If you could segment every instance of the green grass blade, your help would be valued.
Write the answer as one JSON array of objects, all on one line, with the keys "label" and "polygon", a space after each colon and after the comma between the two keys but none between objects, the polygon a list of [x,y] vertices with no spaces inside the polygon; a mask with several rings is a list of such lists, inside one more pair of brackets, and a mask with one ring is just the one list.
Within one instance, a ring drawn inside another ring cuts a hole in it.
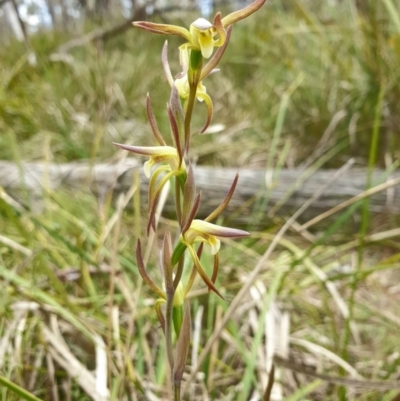
[{"label": "green grass blade", "polygon": [[37,397],[23,388],[9,380],[3,376],[0,375],[0,386],[3,386],[8,388],[9,390],[23,399],[29,401],[43,401]]},{"label": "green grass blade", "polygon": [[46,304],[52,307],[57,314],[69,322],[90,339],[92,339],[92,335],[89,329],[85,325],[80,322],[78,318],[67,309],[61,305],[52,297],[36,287],[31,283],[18,275],[4,266],[0,264],[0,275],[3,279],[7,280],[16,286],[20,287],[19,289],[26,293],[26,296],[35,300],[40,303]]},{"label": "green grass blade", "polygon": [[294,393],[290,396],[284,399],[284,401],[303,401],[304,399],[303,397],[310,393],[316,389],[322,384],[322,380],[316,380],[303,387],[299,389]]},{"label": "green grass blade", "polygon": [[398,33],[400,33],[400,16],[398,11],[391,0],[383,0],[383,2],[389,14],[389,15],[397,29]]}]

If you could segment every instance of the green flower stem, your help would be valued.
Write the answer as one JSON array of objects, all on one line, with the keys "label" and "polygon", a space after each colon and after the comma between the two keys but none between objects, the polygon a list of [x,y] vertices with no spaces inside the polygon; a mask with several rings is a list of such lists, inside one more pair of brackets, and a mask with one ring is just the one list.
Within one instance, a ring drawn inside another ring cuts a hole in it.
[{"label": "green flower stem", "polygon": [[189,96],[187,101],[184,127],[185,129],[185,149],[187,153],[189,150],[191,131],[191,122],[195,99],[196,97],[197,87],[200,81],[203,63],[203,59],[200,50],[191,50],[190,54],[189,69],[188,73],[189,91]]},{"label": "green flower stem", "polygon": [[[183,310],[182,305],[178,306],[174,306],[173,309],[172,316],[174,328],[174,329],[178,339],[179,337],[183,319]],[[174,292],[175,290],[175,293],[177,288],[180,283],[182,277],[184,264],[184,255],[182,255],[179,261],[176,272],[174,280]]]},{"label": "green flower stem", "polygon": [[180,224],[182,224],[182,216],[181,197],[181,186],[176,176],[175,179],[175,206],[176,210],[177,220],[179,223]]},{"label": "green flower stem", "polygon": [[181,399],[181,388],[180,384],[174,384],[174,401],[180,401]]},{"label": "green flower stem", "polygon": [[196,86],[194,86],[190,85],[190,89],[189,96],[187,103],[186,113],[185,118],[185,151],[187,152],[189,151],[191,132],[191,121],[193,110],[196,93]]},{"label": "green flower stem", "polygon": [[173,308],[172,316],[173,320],[174,329],[177,336],[179,339],[179,336],[182,324],[183,318],[183,310],[182,306],[178,306]]},{"label": "green flower stem", "polygon": [[187,247],[185,244],[184,245],[180,239],[179,241],[175,247],[171,260],[172,266],[173,267],[179,262],[181,258]]},{"label": "green flower stem", "polygon": [[189,84],[191,81],[191,74],[192,76],[198,73],[198,81],[200,80],[201,72],[202,68],[203,60],[202,54],[200,50],[192,49],[190,53],[189,70]]},{"label": "green flower stem", "polygon": [[186,182],[187,176],[187,175],[186,171],[185,171],[175,177],[183,192],[183,190]]}]

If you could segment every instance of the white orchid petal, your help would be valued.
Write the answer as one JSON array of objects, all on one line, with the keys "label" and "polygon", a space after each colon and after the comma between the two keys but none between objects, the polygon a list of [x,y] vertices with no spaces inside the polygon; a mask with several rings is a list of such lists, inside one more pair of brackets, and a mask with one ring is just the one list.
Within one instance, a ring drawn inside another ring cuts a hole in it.
[{"label": "white orchid petal", "polygon": [[209,29],[213,27],[212,23],[207,20],[203,18],[199,18],[190,25],[200,30],[205,30]]},{"label": "white orchid petal", "polygon": [[210,236],[209,239],[208,243],[209,243],[211,249],[211,253],[212,255],[216,255],[218,252],[220,248],[220,240],[214,236]]},{"label": "white orchid petal", "polygon": [[189,66],[189,62],[188,45],[190,45],[186,43],[186,44],[180,46],[179,49],[179,54],[180,64],[183,72],[186,73],[187,73]]},{"label": "white orchid petal", "polygon": [[198,39],[201,50],[202,56],[207,59],[210,58],[214,50],[214,40],[211,31],[207,31],[205,32],[200,32],[198,35]]},{"label": "white orchid petal", "polygon": [[190,90],[188,81],[188,77],[186,73],[182,78],[179,78],[174,81],[174,84],[178,91],[180,98],[185,99],[187,99],[189,95]]}]

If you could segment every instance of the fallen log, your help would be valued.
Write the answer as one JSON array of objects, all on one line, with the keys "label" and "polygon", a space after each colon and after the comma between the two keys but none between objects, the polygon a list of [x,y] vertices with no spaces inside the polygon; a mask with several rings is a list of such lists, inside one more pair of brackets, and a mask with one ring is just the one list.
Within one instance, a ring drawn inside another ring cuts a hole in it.
[{"label": "fallen log", "polygon": [[[220,204],[226,195],[236,174],[239,173],[239,180],[236,190],[225,215],[237,223],[247,223],[256,216],[256,225],[265,226],[270,219],[277,215],[286,215],[297,209],[318,190],[330,180],[336,170],[320,170],[312,173],[305,171],[284,169],[266,174],[265,170],[242,169],[196,166],[195,171],[197,191],[202,191],[202,205],[197,216],[205,217]],[[26,163],[19,165],[8,162],[0,162],[0,186],[10,195],[22,201],[28,193],[31,205],[39,212],[44,191],[49,190],[72,190],[75,196],[78,191],[84,192],[89,190],[101,200],[111,191],[115,194],[128,191],[132,185],[134,172],[139,170],[140,183],[143,202],[147,204],[147,179],[143,173],[142,165],[137,159],[128,159],[121,162],[110,164],[105,163],[92,165],[81,163],[60,164]],[[320,198],[315,201],[304,216],[303,221],[309,219],[365,192],[367,177],[366,169],[351,169],[332,183]],[[400,214],[400,170],[390,174],[382,170],[374,170],[371,180],[374,193],[369,196],[369,206],[371,213]],[[169,199],[164,210],[168,214],[174,211],[173,199]]]}]

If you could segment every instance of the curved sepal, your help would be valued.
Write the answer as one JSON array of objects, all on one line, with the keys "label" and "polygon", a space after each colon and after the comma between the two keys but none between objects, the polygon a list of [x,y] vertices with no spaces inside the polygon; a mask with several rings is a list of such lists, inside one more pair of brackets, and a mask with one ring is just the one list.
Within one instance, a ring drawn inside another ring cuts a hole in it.
[{"label": "curved sepal", "polygon": [[256,0],[248,6],[242,9],[232,13],[228,15],[222,19],[222,23],[225,28],[232,24],[245,18],[257,11],[266,1],[267,0]]},{"label": "curved sepal", "polygon": [[171,87],[173,85],[174,79],[173,79],[169,64],[168,57],[168,43],[169,42],[165,41],[162,51],[162,65],[167,79]]},{"label": "curved sepal", "polygon": [[216,66],[217,66],[221,59],[229,43],[229,42],[231,35],[232,30],[232,26],[230,26],[226,31],[226,37],[224,42],[222,46],[218,48],[218,49],[213,56],[209,61],[202,69],[200,80],[202,80],[213,72]]},{"label": "curved sepal", "polygon": [[228,205],[234,192],[240,175],[236,174],[235,178],[226,197],[222,203],[204,220],[207,222],[209,222],[217,218],[223,211]]},{"label": "curved sepal", "polygon": [[188,248],[197,271],[200,276],[209,289],[213,291],[219,296],[223,299],[225,299],[224,298],[218,290],[214,285],[214,284],[207,275],[202,266],[196,252],[192,246],[188,246]]},{"label": "curved sepal", "polygon": [[203,92],[197,92],[196,97],[200,100],[204,101],[205,104],[207,109],[207,117],[206,122],[202,129],[201,128],[200,134],[202,134],[207,129],[211,122],[213,114],[213,105],[212,101],[210,97],[207,93]]},{"label": "curved sepal", "polygon": [[154,136],[158,142],[161,146],[166,146],[166,142],[164,140],[160,131],[159,131],[157,123],[154,115],[152,110],[150,97],[149,93],[147,93],[146,100],[146,109],[149,122]]},{"label": "curved sepal", "polygon": [[159,296],[163,299],[165,300],[166,298],[165,292],[155,283],[154,282],[148,274],[145,268],[142,256],[140,239],[138,239],[136,250],[136,258],[139,272],[142,278],[147,285]]},{"label": "curved sepal", "polygon": [[176,357],[172,375],[175,386],[180,386],[185,368],[187,358],[189,351],[190,346],[191,328],[191,323],[190,308],[189,303],[186,303],[183,315],[183,318],[180,325],[178,333],[178,339],[176,347]]},{"label": "curved sepal", "polygon": [[190,32],[185,28],[173,25],[165,24],[161,24],[144,21],[137,22],[133,22],[133,26],[155,33],[160,34],[164,34],[177,35],[182,37],[190,42],[191,38]]},{"label": "curved sepal", "polygon": [[157,299],[155,303],[155,310],[157,315],[162,329],[165,336],[165,318],[162,311],[162,305],[163,305],[167,302],[163,299]]}]

